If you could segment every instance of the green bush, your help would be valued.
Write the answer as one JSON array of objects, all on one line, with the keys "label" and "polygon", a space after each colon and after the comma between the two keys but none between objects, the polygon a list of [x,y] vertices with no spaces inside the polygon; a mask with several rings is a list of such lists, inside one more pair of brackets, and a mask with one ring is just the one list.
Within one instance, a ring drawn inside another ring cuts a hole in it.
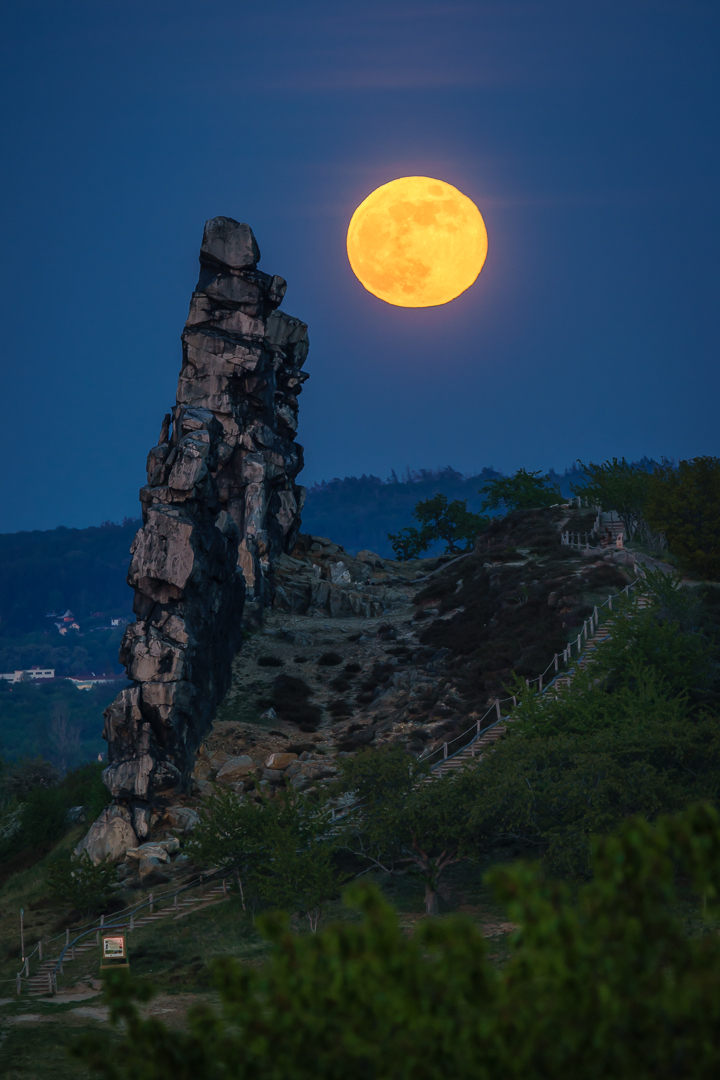
[{"label": "green bush", "polygon": [[47,877],[50,896],[60,904],[71,906],[86,917],[103,911],[112,897],[111,884],[117,880],[116,867],[108,861],[95,865],[85,851],[79,858],[75,858],[66,853],[51,863]]},{"label": "green bush", "polygon": [[511,959],[499,970],[488,961],[488,947],[480,931],[466,919],[427,920],[410,938],[374,888],[356,886],[347,893],[348,902],[362,910],[362,922],[340,922],[313,936],[294,936],[281,916],[259,921],[271,945],[270,958],[261,968],[224,958],[212,964],[223,1015],[204,1004],[193,1007],[182,1030],[140,1012],[132,1000],[147,1001],[152,990],[119,971],[105,980],[112,1021],[126,1026],[109,1055],[106,1035],[87,1035],[76,1044],[74,1053],[105,1080],[362,1080],[498,1080],[572,1080],[607,1077],[616,1080],[715,1080],[720,1052],[720,939],[715,931],[690,937],[672,911],[677,870],[692,883],[700,910],[704,899],[715,916],[720,889],[720,821],[714,809],[702,804],[653,828],[640,818],[627,822],[618,835],[594,843],[593,880],[573,895],[564,885],[547,880],[535,865],[523,863],[496,871],[488,877],[519,929],[511,940]]}]

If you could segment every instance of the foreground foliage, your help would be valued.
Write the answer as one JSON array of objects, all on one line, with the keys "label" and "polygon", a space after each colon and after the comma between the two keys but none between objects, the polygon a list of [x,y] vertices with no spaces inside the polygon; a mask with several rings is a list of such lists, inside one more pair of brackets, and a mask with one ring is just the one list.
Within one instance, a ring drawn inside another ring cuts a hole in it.
[{"label": "foreground foliage", "polygon": [[361,908],[362,922],[336,924],[314,936],[295,936],[281,916],[265,917],[261,927],[273,946],[269,961],[258,969],[228,959],[214,962],[214,979],[223,1003],[220,1015],[207,1006],[194,1007],[183,1030],[170,1029],[157,1018],[143,1018],[135,1003],[151,997],[149,988],[116,972],[106,981],[112,1020],[126,1025],[123,1037],[109,1056],[105,1036],[86,1036],[73,1051],[106,1080],[367,1080],[419,1080],[514,1077],[532,1080],[611,1077],[615,1080],[662,1080],[680,1076],[701,1080],[716,1076],[720,1057],[720,943],[716,932],[689,937],[671,913],[677,870],[692,882],[700,904],[715,913],[720,895],[720,818],[710,806],[698,805],[680,816],[663,818],[654,828],[637,818],[626,823],[618,835],[594,843],[594,879],[573,898],[564,886],[546,880],[535,865],[520,863],[489,875],[518,926],[509,963],[499,971],[488,962],[486,943],[477,928],[464,919],[429,920],[408,938],[375,888],[354,886],[347,894],[348,902]]}]

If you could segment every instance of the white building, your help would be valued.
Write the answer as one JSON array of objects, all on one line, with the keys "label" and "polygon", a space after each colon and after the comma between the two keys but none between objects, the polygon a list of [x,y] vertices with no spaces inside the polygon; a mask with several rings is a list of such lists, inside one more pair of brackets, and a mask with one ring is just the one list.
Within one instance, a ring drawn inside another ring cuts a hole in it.
[{"label": "white building", "polygon": [[11,683],[16,683],[27,680],[50,679],[55,679],[55,669],[44,669],[37,667],[24,670],[17,670],[12,673],[0,673],[0,678]]}]

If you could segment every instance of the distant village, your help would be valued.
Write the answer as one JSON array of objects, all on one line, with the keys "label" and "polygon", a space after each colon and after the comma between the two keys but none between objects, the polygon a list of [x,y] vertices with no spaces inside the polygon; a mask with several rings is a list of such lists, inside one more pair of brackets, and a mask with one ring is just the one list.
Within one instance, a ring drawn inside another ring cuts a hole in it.
[{"label": "distant village", "polygon": [[[18,669],[12,672],[0,673],[0,680],[13,684],[52,680],[56,679],[55,668],[44,668],[36,665],[26,669]],[[61,637],[71,633],[81,635],[81,628],[72,611],[68,609],[62,612],[48,612],[46,618],[52,621]],[[95,685],[112,683],[124,679],[125,675],[100,675],[90,672],[87,676],[75,677],[61,677],[63,681],[72,682],[78,689],[89,690]],[[109,624],[88,628],[87,632],[92,633],[97,631],[114,629],[126,625],[129,620],[124,617],[111,618]],[[89,618],[103,618],[102,612],[91,612]]]}]

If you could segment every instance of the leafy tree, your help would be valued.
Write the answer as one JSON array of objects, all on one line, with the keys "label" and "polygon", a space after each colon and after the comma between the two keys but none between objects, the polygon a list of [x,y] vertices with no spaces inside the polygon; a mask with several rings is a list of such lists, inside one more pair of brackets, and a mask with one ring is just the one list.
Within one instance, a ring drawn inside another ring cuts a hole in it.
[{"label": "leafy tree", "polygon": [[343,878],[333,861],[338,841],[328,834],[328,813],[310,797],[280,793],[272,799],[262,798],[260,804],[239,797],[230,790],[215,792],[208,802],[194,831],[190,851],[201,863],[236,867],[244,904],[246,896],[253,906],[257,903],[291,912],[302,911],[315,932],[324,903],[336,893]]},{"label": "leafy tree", "polygon": [[625,527],[627,539],[632,540],[643,517],[644,509],[650,483],[651,475],[642,463],[628,463],[624,457],[618,461],[617,457],[600,464],[578,462],[585,475],[585,481],[572,487],[573,493],[587,499],[591,505],[600,506],[603,511],[615,511],[621,519]]},{"label": "leafy tree", "polygon": [[473,774],[450,775],[428,785],[417,781],[428,769],[413,757],[396,748],[386,750],[374,751],[369,749],[341,763],[342,776],[338,784],[339,790],[356,794],[358,803],[345,820],[345,844],[354,854],[373,866],[389,871],[409,868],[424,882],[426,914],[438,914],[437,888],[444,870],[474,852],[474,835],[468,824],[476,782]]},{"label": "leafy tree", "polygon": [[48,873],[48,887],[51,898],[62,904],[70,905],[85,916],[101,912],[107,905],[113,894],[110,887],[117,879],[115,866],[108,860],[95,865],[84,851],[79,858],[74,858],[68,852],[51,863]]},{"label": "leafy tree", "polygon": [[[402,561],[420,557],[422,553],[440,540],[446,543],[446,552],[450,553],[470,549],[477,534],[487,523],[487,517],[467,511],[467,500],[455,500],[450,503],[444,494],[438,493],[432,498],[418,502],[413,511],[413,516],[420,524],[420,528],[410,527],[403,528],[396,534],[387,534],[396,557]],[[463,549],[457,546],[465,541]]]},{"label": "leafy tree", "polygon": [[720,580],[720,457],[703,456],[679,462],[676,468],[668,464],[657,469],[649,481],[645,506],[646,517],[652,527],[664,533],[671,552],[688,570],[713,580]]},{"label": "leafy tree", "polygon": [[553,483],[548,473],[543,476],[540,471],[530,472],[521,468],[511,477],[492,480],[481,488],[479,493],[487,495],[481,507],[482,511],[493,511],[502,510],[505,514],[518,510],[534,509],[553,505],[560,502],[562,497],[559,487]]},{"label": "leafy tree", "polygon": [[534,864],[521,863],[496,870],[488,877],[519,930],[511,939],[510,960],[499,969],[488,962],[487,943],[467,918],[429,919],[409,937],[374,887],[354,885],[346,901],[362,910],[362,922],[340,922],[313,936],[294,936],[281,916],[259,921],[272,949],[268,961],[258,968],[226,957],[212,964],[223,1009],[222,1017],[206,1004],[193,1007],[180,1030],[140,1011],[134,1001],[148,1001],[152,989],[123,972],[110,972],[105,982],[111,1021],[125,1026],[109,1053],[105,1034],[85,1035],[72,1052],[104,1080],[333,1080],[438,1080],[447,1076],[459,1080],[575,1080],[579,1077],[611,1077],[615,1080],[715,1080],[720,1049],[720,997],[714,992],[720,978],[720,939],[717,933],[688,934],[674,910],[676,871],[692,885],[700,909],[704,897],[715,928],[720,892],[720,821],[714,808],[702,804],[652,826],[638,817],[627,822],[616,836],[593,842],[593,880],[576,891],[547,879]]}]

